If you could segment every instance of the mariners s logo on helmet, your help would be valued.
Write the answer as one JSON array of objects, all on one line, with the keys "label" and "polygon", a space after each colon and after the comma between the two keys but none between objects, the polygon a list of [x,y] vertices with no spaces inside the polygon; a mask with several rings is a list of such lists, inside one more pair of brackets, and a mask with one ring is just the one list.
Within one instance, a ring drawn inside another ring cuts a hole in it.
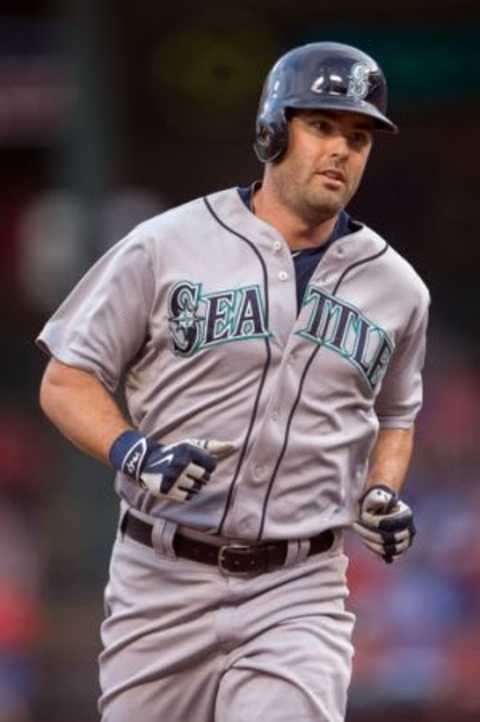
[{"label": "mariners s logo on helmet", "polygon": [[370,72],[367,66],[362,63],[355,63],[351,69],[349,82],[347,92],[347,96],[352,97],[356,100],[363,100],[367,95],[369,91],[369,80]]}]

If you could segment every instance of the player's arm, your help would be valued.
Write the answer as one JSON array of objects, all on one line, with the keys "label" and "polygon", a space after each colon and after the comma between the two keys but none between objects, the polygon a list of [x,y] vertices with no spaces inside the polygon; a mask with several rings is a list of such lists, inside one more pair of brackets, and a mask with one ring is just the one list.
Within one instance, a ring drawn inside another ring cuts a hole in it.
[{"label": "player's arm", "polygon": [[[358,517],[354,527],[368,548],[389,562],[403,554],[411,546],[415,533],[412,511],[406,503],[398,497],[403,485],[413,450],[414,422],[422,403],[422,372],[425,355],[429,302],[430,298],[426,288],[417,282],[415,288],[415,303],[408,316],[408,323],[399,337],[375,403],[375,408],[380,424],[380,431],[369,461],[369,471],[366,490],[359,501]],[[410,305],[412,298],[410,294],[407,299]]]},{"label": "player's arm", "polygon": [[401,490],[405,479],[412,455],[414,438],[414,426],[407,428],[386,428],[380,429],[377,439],[369,460],[369,470],[367,487],[382,484],[387,486],[398,494]]},{"label": "player's arm", "polygon": [[367,487],[359,502],[359,516],[354,528],[368,548],[389,563],[400,556],[411,546],[415,532],[412,512],[409,506],[398,497],[403,486],[413,450],[414,426],[406,428],[384,428],[380,430],[376,443],[370,457]]},{"label": "player's arm", "polygon": [[44,374],[40,389],[40,405],[45,414],[67,439],[83,451],[105,463],[109,463],[109,451],[115,439],[122,433],[131,428],[114,399],[94,374],[62,363],[55,359],[51,359]]},{"label": "player's arm", "polygon": [[78,448],[136,480],[151,493],[157,496],[163,496],[175,501],[184,501],[196,494],[209,479],[219,459],[225,457],[235,449],[232,443],[213,440],[186,440],[175,444],[163,445],[146,438],[130,426],[114,399],[95,375],[52,359],[47,366],[40,388],[40,404],[42,409],[55,426]]}]

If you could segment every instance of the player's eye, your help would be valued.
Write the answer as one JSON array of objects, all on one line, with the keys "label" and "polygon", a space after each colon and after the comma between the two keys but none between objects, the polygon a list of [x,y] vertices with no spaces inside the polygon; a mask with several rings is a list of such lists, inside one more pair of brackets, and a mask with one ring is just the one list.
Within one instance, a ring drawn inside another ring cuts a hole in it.
[{"label": "player's eye", "polygon": [[352,147],[360,149],[368,145],[370,141],[370,134],[366,131],[353,131],[349,136],[349,141]]},{"label": "player's eye", "polygon": [[325,135],[333,133],[333,124],[326,119],[322,118],[316,118],[311,121],[311,125]]}]

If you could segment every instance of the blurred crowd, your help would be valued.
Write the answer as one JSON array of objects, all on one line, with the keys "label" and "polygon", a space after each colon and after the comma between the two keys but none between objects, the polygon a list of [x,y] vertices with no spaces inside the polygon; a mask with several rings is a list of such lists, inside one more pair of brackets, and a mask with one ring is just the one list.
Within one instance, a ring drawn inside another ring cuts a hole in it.
[{"label": "blurred crowd", "polygon": [[[0,557],[0,720],[29,720],[29,709],[33,703],[43,629],[43,614],[42,583],[47,559],[43,553],[40,521],[42,500],[40,487],[47,475],[47,452],[41,428],[34,423],[30,416],[16,409],[2,407],[0,418],[0,547],[3,551]],[[31,449],[30,453],[25,453],[26,448]]]},{"label": "blurred crowd", "polygon": [[[3,225],[4,242],[0,244],[4,290],[8,285],[10,321],[27,341],[5,349],[12,355],[2,382],[3,403],[0,412],[0,546],[9,552],[0,555],[0,722],[57,722],[73,702],[78,715],[67,722],[84,722],[92,712],[97,688],[95,658],[98,651],[97,626],[101,617],[101,595],[115,518],[115,499],[108,482],[110,473],[61,442],[40,416],[36,402],[36,386],[44,362],[32,342],[42,323],[91,261],[138,222],[167,208],[166,198],[150,190],[125,188],[108,198],[94,214],[73,194],[60,190],[30,196],[22,207],[10,208],[10,222]],[[408,558],[392,566],[383,565],[349,534],[351,609],[357,613],[355,669],[350,706],[355,719],[371,719],[382,706],[395,704],[398,710],[415,710],[415,716],[400,712],[399,720],[421,719],[419,709],[450,722],[457,718],[444,710],[454,710],[465,719],[480,716],[480,688],[477,681],[480,661],[480,529],[477,519],[480,509],[478,433],[480,426],[480,373],[475,351],[450,329],[442,328],[434,315],[425,380],[425,405],[418,424],[418,441],[405,496],[415,509],[418,534]]]}]

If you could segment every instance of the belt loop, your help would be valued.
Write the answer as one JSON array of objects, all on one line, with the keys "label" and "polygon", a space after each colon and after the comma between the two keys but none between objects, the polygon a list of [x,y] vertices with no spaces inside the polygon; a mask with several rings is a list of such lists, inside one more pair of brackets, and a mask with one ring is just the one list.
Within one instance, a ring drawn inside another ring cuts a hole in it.
[{"label": "belt loop", "polygon": [[153,525],[152,532],[152,545],[156,552],[162,555],[174,560],[177,558],[174,550],[173,543],[174,538],[177,528],[177,524],[165,519],[156,519]]},{"label": "belt loop", "polygon": [[123,541],[123,537],[124,537],[127,519],[128,512],[129,510],[127,505],[121,504],[118,525],[118,534],[121,541]]},{"label": "belt loop", "polygon": [[310,539],[303,539],[305,540],[300,540],[298,548],[298,553],[297,557],[296,562],[297,563],[303,562],[308,557],[310,550]]},{"label": "belt loop", "polygon": [[297,559],[300,542],[296,540],[290,540],[287,544],[287,551],[284,566],[287,567],[295,564],[296,559]]},{"label": "belt loop", "polygon": [[308,556],[310,548],[310,542],[307,538],[306,540],[290,540],[288,543],[287,552],[284,566],[291,566],[304,561]]}]

